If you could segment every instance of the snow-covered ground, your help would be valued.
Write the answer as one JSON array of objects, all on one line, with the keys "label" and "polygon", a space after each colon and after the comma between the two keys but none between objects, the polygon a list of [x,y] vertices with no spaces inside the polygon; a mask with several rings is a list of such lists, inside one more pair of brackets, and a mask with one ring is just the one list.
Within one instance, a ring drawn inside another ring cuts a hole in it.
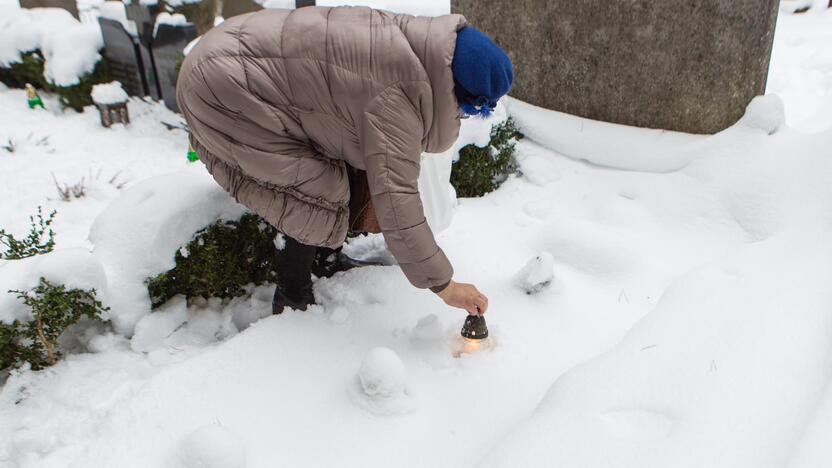
[{"label": "snow-covered ground", "polygon": [[[0,390],[0,465],[4,467],[171,467],[474,466],[810,468],[832,466],[832,242],[832,11],[780,17],[770,81],[771,96],[754,101],[743,121],[715,137],[704,137],[609,126],[539,110],[513,100],[507,106],[529,137],[517,145],[522,174],[486,198],[462,200],[451,226],[438,237],[462,281],[472,282],[490,297],[488,320],[493,342],[491,350],[455,357],[463,314],[444,306],[432,293],[412,289],[395,266],[355,270],[315,284],[320,307],[270,316],[271,287],[254,288],[251,295],[225,303],[213,300],[190,306],[177,299],[139,320],[131,339],[112,334],[89,338],[90,353],[74,354],[43,372],[15,372]],[[131,126],[102,129],[93,108],[82,114],[27,110],[22,90],[1,90],[0,144],[15,146],[13,154],[0,148],[0,227],[22,234],[37,206],[56,210],[57,249],[92,249],[109,276],[107,295],[117,303],[129,294],[111,282],[131,273],[115,259],[100,258],[102,250],[136,251],[144,230],[122,239],[104,239],[93,223],[123,192],[157,194],[162,181],[181,177],[179,200],[191,200],[209,177],[200,165],[187,163],[185,132],[163,126],[179,119],[159,106],[130,100]],[[59,200],[52,174],[59,183],[72,185],[85,177],[87,196],[67,202]],[[119,218],[149,232],[158,224],[148,207]],[[381,244],[372,238],[352,247],[355,253],[377,254]],[[551,283],[533,296],[525,291],[548,279]]]}]

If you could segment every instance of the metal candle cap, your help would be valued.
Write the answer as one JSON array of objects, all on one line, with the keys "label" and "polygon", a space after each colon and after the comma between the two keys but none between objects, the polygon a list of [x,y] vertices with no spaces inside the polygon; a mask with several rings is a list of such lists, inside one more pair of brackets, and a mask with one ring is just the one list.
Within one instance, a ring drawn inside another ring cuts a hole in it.
[{"label": "metal candle cap", "polygon": [[481,340],[488,337],[488,330],[484,316],[478,315],[469,315],[466,319],[461,331],[462,337],[475,340]]}]

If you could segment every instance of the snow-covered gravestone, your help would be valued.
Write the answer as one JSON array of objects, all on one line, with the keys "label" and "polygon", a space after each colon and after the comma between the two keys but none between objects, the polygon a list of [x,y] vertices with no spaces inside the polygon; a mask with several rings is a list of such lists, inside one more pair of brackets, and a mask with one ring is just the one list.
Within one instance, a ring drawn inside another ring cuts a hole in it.
[{"label": "snow-covered gravestone", "polygon": [[112,124],[117,123],[128,124],[130,121],[127,106],[128,96],[122,87],[121,83],[116,80],[110,83],[94,85],[90,96],[100,113],[100,118],[102,126],[109,128]]},{"label": "snow-covered gravestone", "polygon": [[405,414],[414,411],[416,407],[416,401],[411,397],[407,388],[407,374],[403,363],[396,353],[389,348],[380,347],[370,350],[363,360],[361,367],[351,388],[354,400],[362,408],[374,414],[382,416]]},{"label": "snow-covered gravestone", "polygon": [[554,280],[554,273],[553,269],[554,263],[554,257],[548,252],[543,252],[532,259],[515,275],[514,280],[515,285],[530,295],[538,293],[550,286]]}]

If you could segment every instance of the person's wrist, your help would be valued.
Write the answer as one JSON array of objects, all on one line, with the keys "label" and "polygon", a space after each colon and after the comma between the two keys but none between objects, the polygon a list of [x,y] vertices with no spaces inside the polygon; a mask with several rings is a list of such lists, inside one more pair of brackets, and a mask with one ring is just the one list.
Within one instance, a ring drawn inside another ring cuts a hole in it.
[{"label": "person's wrist", "polygon": [[453,280],[449,280],[446,284],[435,287],[430,288],[432,292],[438,295],[440,298],[445,299],[445,298],[451,289],[452,283],[453,285]]}]

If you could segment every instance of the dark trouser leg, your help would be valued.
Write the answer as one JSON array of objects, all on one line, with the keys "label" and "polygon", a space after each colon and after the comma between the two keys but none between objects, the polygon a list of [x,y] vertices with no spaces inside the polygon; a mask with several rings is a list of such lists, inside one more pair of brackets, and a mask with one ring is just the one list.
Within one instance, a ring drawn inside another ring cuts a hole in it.
[{"label": "dark trouser leg", "polygon": [[314,303],[314,296],[312,290],[311,272],[318,247],[302,244],[284,234],[285,247],[277,251],[275,256],[276,262],[276,279],[277,285],[273,302],[273,313],[280,314],[286,306],[300,310],[306,310],[308,305]]}]

